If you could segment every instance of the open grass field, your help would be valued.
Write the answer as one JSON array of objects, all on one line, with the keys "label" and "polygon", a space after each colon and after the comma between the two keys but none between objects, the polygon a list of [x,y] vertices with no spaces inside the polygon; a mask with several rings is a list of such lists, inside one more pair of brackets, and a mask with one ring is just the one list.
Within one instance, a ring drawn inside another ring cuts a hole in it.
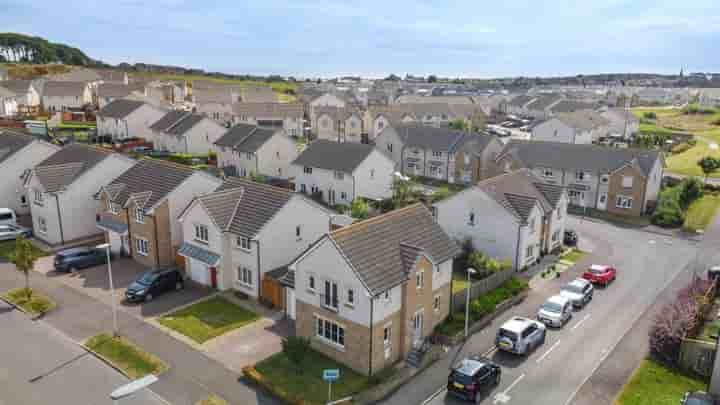
[{"label": "open grass field", "polygon": [[204,80],[227,84],[236,84],[242,86],[270,86],[275,92],[282,93],[289,89],[292,90],[297,90],[297,84],[283,81],[270,82],[249,80],[231,79],[217,78],[200,75],[179,75],[175,74],[145,73],[137,72],[131,74],[134,76],[160,80],[174,80],[181,81],[183,80],[191,82],[194,80]]},{"label": "open grass field", "polygon": [[684,393],[688,391],[707,390],[707,383],[694,376],[690,376],[669,368],[652,360],[645,360],[635,372],[616,400],[614,405],[678,405]]}]

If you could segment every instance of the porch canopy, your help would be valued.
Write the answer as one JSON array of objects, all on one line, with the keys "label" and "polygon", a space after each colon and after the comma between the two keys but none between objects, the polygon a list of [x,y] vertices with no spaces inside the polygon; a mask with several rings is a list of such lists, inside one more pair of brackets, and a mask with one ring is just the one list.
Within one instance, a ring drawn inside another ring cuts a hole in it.
[{"label": "porch canopy", "polygon": [[220,255],[190,243],[185,242],[179,247],[178,254],[184,257],[193,259],[201,262],[211,267],[217,266],[219,262],[221,257]]}]

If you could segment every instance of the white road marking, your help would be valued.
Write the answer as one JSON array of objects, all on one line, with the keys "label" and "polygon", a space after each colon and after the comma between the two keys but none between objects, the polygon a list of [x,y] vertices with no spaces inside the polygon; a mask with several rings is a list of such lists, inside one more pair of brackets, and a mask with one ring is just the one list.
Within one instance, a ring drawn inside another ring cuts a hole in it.
[{"label": "white road marking", "polygon": [[583,324],[590,316],[590,314],[587,314],[571,328],[571,332],[575,330]]},{"label": "white road marking", "polygon": [[508,402],[512,398],[508,394],[510,390],[522,380],[525,376],[524,372],[512,383],[502,392],[495,395],[493,400],[493,404],[503,403],[504,404]]},{"label": "white road marking", "polygon": [[492,348],[488,350],[484,353],[482,355],[483,357],[487,357],[491,355],[498,350],[497,347],[492,347]]},{"label": "white road marking", "polygon": [[536,361],[538,364],[544,360],[560,343],[562,341],[558,340],[539,358]]},{"label": "white road marking", "polygon": [[442,392],[447,390],[447,387],[444,385],[437,390],[421,403],[421,405],[426,405],[436,398],[436,397],[442,393]]}]

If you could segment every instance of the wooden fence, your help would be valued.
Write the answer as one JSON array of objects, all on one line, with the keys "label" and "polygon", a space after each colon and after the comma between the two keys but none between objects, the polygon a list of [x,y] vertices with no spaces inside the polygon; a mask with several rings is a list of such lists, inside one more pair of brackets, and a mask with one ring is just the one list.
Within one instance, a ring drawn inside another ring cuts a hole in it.
[{"label": "wooden fence", "polygon": [[[473,281],[470,288],[470,299],[472,300],[484,294],[497,288],[515,275],[515,272],[511,270],[505,270],[493,274],[481,280]],[[466,290],[453,293],[452,304],[453,312],[465,311],[466,294]]]}]

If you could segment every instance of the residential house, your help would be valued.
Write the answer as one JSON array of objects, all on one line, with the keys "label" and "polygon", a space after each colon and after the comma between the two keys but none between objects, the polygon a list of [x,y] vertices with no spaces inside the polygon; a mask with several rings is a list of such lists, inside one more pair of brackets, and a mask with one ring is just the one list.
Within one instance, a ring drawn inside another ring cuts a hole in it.
[{"label": "residential house", "polygon": [[564,96],[557,94],[542,94],[537,96],[529,103],[524,106],[522,115],[532,117],[536,119],[549,119],[553,114],[552,109],[564,100]]},{"label": "residential house", "polygon": [[293,139],[285,135],[283,130],[279,128],[275,129],[263,128],[246,124],[239,124],[228,130],[214,143],[218,158],[218,167],[224,169],[227,174],[236,176],[247,177],[254,174],[272,177],[288,178],[290,163],[294,161],[298,155],[297,145]]},{"label": "residential house", "polygon": [[331,205],[341,204],[346,205],[350,204],[357,197],[374,200],[379,200],[391,197],[392,193],[391,189],[394,173],[394,162],[386,155],[370,145],[351,143],[341,143],[323,140],[318,140],[310,143],[307,147],[292,163],[290,167],[290,176],[294,181],[296,191],[311,194],[319,194],[324,201]]},{"label": "residential house", "polygon": [[376,107],[368,111],[367,116],[369,139],[374,140],[385,127],[414,123],[429,126],[440,127],[447,126],[453,121],[459,119],[471,124],[477,120],[484,120],[484,113],[481,106],[472,104],[423,103],[421,104],[396,104],[386,107]]},{"label": "residential house", "polygon": [[363,137],[363,114],[358,110],[351,107],[346,107],[318,106],[314,108],[314,120],[311,124],[316,139],[330,140],[340,142],[368,143],[367,137]]},{"label": "residential house", "polygon": [[581,110],[576,112],[559,113],[545,121],[534,126],[532,130],[532,139],[536,141],[557,142],[583,144],[597,143],[599,139],[608,135],[610,122],[597,112],[590,110]]},{"label": "residential house", "polygon": [[521,169],[514,172],[503,174],[480,182],[476,185],[433,205],[434,214],[438,223],[453,239],[461,241],[471,241],[473,248],[491,257],[511,262],[514,269],[519,269],[534,264],[545,254],[556,250],[562,246],[568,202],[567,194],[564,187],[545,183],[528,169]]},{"label": "residential house", "polygon": [[193,100],[196,106],[197,112],[204,114],[215,121],[223,124],[231,122],[233,118],[233,104],[240,100],[240,95],[238,90],[233,87],[225,86],[224,87],[200,88],[193,88]]},{"label": "residential house", "polygon": [[648,213],[655,207],[661,185],[665,163],[662,153],[651,150],[610,148],[597,145],[511,140],[497,157],[495,166],[498,173],[527,168],[532,170],[544,183],[567,187],[570,205],[592,208],[617,214],[638,216]]},{"label": "residential house", "polygon": [[18,110],[21,112],[31,111],[40,105],[41,99],[39,91],[31,80],[8,80],[0,82],[0,88],[3,88],[13,93],[17,96],[17,100]]},{"label": "residential house", "polygon": [[469,96],[424,96],[412,94],[398,96],[394,103],[399,104],[415,104],[434,103],[457,104],[474,104],[473,99]]},{"label": "residential house", "polygon": [[47,81],[44,85],[42,99],[42,103],[45,110],[51,112],[55,112],[66,111],[72,109],[79,109],[93,102],[91,90],[88,84],[84,82],[58,81]]},{"label": "residential house", "polygon": [[656,87],[650,87],[638,89],[634,95],[635,101],[636,99],[635,105],[667,105],[673,103],[673,93],[668,89]]},{"label": "residential house", "polygon": [[106,185],[102,186],[99,193],[100,205],[97,227],[104,231],[112,252],[116,254],[129,256],[142,265],[149,267],[167,266],[175,263],[176,254],[183,240],[182,228],[177,219],[184,209],[196,196],[216,190],[221,184],[221,180],[202,171],[196,171],[187,166],[165,161],[145,158]]},{"label": "residential house", "polygon": [[224,134],[227,129],[214,121],[201,114],[173,110],[167,113],[150,127],[153,134],[154,149],[174,153],[180,153],[204,155],[213,150],[213,144]]},{"label": "residential house", "polygon": [[720,89],[716,88],[705,88],[700,90],[698,96],[699,104],[705,107],[714,107],[712,108],[720,107]]},{"label": "residential house", "polygon": [[98,105],[100,109],[104,108],[106,105],[115,100],[128,97],[131,93],[136,92],[145,96],[145,89],[144,85],[139,85],[135,84],[131,85],[112,83],[101,83],[97,89],[97,95]]},{"label": "residential house", "polygon": [[[470,146],[460,157],[457,153],[465,143],[474,139],[478,141],[476,145],[482,149],[490,143],[488,135],[471,134],[461,131],[453,130],[447,127],[436,127],[413,124],[407,124],[384,128],[375,140],[375,147],[390,157],[393,161],[397,170],[406,175],[427,177],[452,183],[469,181],[467,176],[466,169],[473,165]],[[492,147],[498,153],[501,146],[496,144]],[[458,158],[462,163],[461,167],[457,167]],[[468,156],[467,166],[465,162],[465,156]]]},{"label": "residential house", "polygon": [[329,230],[331,213],[310,199],[288,190],[239,178],[228,178],[218,190],[196,197],[179,216],[184,240],[178,253],[186,258],[185,268],[189,278],[198,283],[222,290],[235,290],[250,297],[262,299],[280,308],[284,306],[281,288],[268,277],[269,273],[286,266],[312,243]]},{"label": "residential house", "polygon": [[451,285],[453,260],[460,252],[459,248],[434,220],[429,210],[420,203],[344,227],[324,235],[291,264],[285,277],[290,293],[294,299],[293,311],[287,311],[295,320],[295,335],[309,338],[314,349],[364,375],[374,375],[392,366],[418,348],[433,331],[450,313]]},{"label": "residential house", "polygon": [[130,84],[129,76],[128,76],[127,72],[117,70],[109,69],[94,69],[95,73],[100,77],[102,84],[113,84],[126,86]]},{"label": "residential house", "polygon": [[14,116],[18,114],[18,100],[20,97],[14,92],[4,88],[0,86],[0,116],[10,117]]},{"label": "residential house", "polygon": [[24,182],[30,204],[34,236],[50,245],[63,245],[67,243],[102,236],[96,226],[96,218],[94,214],[100,210],[100,202],[94,197],[100,187],[109,183],[136,163],[134,160],[106,149],[75,143],[63,148],[35,166]]},{"label": "residential house", "polygon": [[571,113],[580,111],[591,110],[594,108],[594,104],[592,103],[575,100],[563,99],[548,108],[548,112],[550,117],[563,113]]},{"label": "residential house", "polygon": [[616,137],[624,139],[628,139],[639,131],[640,119],[629,110],[621,108],[607,108],[607,109],[600,111],[601,116],[605,118],[608,122],[610,136]]},{"label": "residential house", "polygon": [[526,107],[533,101],[535,100],[535,97],[528,95],[517,95],[502,105],[502,112],[503,112],[509,115],[525,116],[527,111]]},{"label": "residential house", "polygon": [[276,103],[279,101],[277,96],[273,90],[270,86],[248,86],[240,88],[240,97],[239,102],[246,103]]},{"label": "residential house", "polygon": [[298,137],[303,135],[303,117],[304,113],[302,104],[296,103],[281,103],[272,102],[268,103],[234,103],[232,106],[234,123],[255,125],[272,129],[281,128],[286,136]]},{"label": "residential house", "polygon": [[149,127],[167,114],[166,110],[155,107],[145,102],[126,99],[117,99],[109,103],[99,111],[96,116],[97,124],[97,131],[99,135],[107,136],[111,136],[113,140],[120,140],[132,137],[142,138],[151,142],[153,141],[153,132]]},{"label": "residential house", "polygon": [[460,143],[455,149],[454,158],[454,172],[453,179],[454,183],[462,183],[467,185],[476,183],[495,174],[496,172],[495,160],[505,145],[496,136],[488,134],[481,133],[467,136],[464,142]]},{"label": "residential house", "polygon": [[87,84],[93,92],[97,89],[97,86],[103,82],[103,77],[96,70],[85,68],[73,68],[69,71],[64,73],[47,75],[47,80],[50,82],[81,82]]},{"label": "residential house", "polygon": [[13,209],[16,213],[20,215],[29,213],[30,208],[24,186],[24,178],[33,167],[60,149],[58,146],[40,140],[31,136],[8,130],[0,130],[0,172],[4,178],[0,185],[0,207]]}]

